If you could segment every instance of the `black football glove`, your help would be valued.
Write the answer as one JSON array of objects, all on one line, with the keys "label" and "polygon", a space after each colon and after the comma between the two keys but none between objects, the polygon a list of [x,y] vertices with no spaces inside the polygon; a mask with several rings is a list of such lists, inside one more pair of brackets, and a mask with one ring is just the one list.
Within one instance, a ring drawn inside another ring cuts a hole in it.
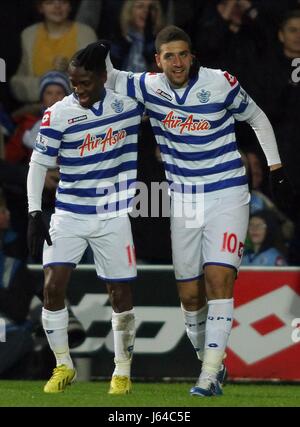
[{"label": "black football glove", "polygon": [[291,211],[293,205],[294,197],[294,191],[286,175],[285,175],[283,167],[282,167],[275,170],[271,171],[269,176],[272,198],[276,206],[282,211],[287,213]]},{"label": "black football glove", "polygon": [[30,213],[29,212],[28,221],[27,238],[28,246],[30,254],[34,260],[38,260],[43,248],[44,240],[46,240],[47,244],[51,247],[52,243],[46,223],[44,221],[43,216],[41,211],[35,211]]}]

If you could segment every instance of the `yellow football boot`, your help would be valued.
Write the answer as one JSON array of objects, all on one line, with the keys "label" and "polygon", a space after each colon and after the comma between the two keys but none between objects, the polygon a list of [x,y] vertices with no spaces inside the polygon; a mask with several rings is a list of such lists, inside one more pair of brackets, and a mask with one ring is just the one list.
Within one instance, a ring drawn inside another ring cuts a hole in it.
[{"label": "yellow football boot", "polygon": [[76,373],[75,369],[71,369],[69,368],[65,365],[60,365],[53,370],[53,373],[51,377],[44,387],[44,392],[47,393],[58,393],[62,392],[66,389],[67,385],[70,385],[75,381],[76,377]]},{"label": "yellow football boot", "polygon": [[118,395],[131,393],[132,385],[130,378],[126,376],[121,376],[117,375],[112,377],[110,385],[110,388],[108,392],[109,394],[113,394]]}]

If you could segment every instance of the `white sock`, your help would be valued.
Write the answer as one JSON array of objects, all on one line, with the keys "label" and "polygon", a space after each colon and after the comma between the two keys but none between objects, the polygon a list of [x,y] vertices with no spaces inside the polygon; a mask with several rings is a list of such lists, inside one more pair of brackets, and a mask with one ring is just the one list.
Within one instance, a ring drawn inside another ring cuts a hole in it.
[{"label": "white sock", "polygon": [[206,325],[205,347],[203,364],[202,368],[202,372],[211,374],[216,376],[220,368],[225,355],[225,351],[232,326],[233,318],[233,298],[229,299],[208,300],[208,313]]},{"label": "white sock", "polygon": [[62,365],[62,364],[66,365],[71,369],[73,369],[73,363],[70,355],[68,341],[68,334],[67,330],[68,326],[69,316],[66,306],[64,309],[56,311],[50,311],[43,308],[42,311],[42,322],[49,345],[55,356],[56,360],[56,366]]},{"label": "white sock", "polygon": [[186,330],[186,332],[196,352],[197,356],[199,360],[203,361],[204,351],[205,338],[206,322],[208,310],[208,306],[206,305],[197,311],[189,311],[185,310],[181,304],[181,308],[183,313]]},{"label": "white sock", "polygon": [[113,375],[127,376],[130,377],[131,363],[134,344],[135,336],[135,316],[134,309],[120,313],[115,313],[113,310],[112,317],[112,326],[114,338],[115,362],[115,369]]}]

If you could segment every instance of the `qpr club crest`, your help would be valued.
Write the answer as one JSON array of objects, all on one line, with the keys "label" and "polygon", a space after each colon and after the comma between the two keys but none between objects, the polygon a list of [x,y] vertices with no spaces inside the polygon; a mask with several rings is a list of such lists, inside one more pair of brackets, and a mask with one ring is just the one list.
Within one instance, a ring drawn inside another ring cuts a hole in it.
[{"label": "qpr club crest", "polygon": [[209,101],[211,94],[211,92],[209,91],[204,90],[206,89],[202,89],[198,94],[197,92],[197,96],[200,102],[203,103],[207,103]]},{"label": "qpr club crest", "polygon": [[123,112],[124,108],[124,104],[122,100],[119,100],[115,99],[113,103],[112,102],[111,106],[116,113],[120,113]]}]

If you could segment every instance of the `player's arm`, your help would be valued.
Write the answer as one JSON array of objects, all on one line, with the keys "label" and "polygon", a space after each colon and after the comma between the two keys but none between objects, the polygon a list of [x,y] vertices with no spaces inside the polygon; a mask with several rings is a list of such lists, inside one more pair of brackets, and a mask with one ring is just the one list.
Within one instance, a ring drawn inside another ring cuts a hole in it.
[{"label": "player's arm", "polygon": [[230,88],[226,99],[228,104],[227,109],[231,111],[236,120],[242,121],[246,121],[253,129],[265,155],[270,171],[270,184],[273,198],[277,206],[284,210],[289,209],[291,204],[293,192],[292,188],[286,176],[282,165],[274,132],[271,124],[265,113],[261,110],[249,95],[240,87],[239,83],[235,77],[225,73],[224,74],[227,90]]},{"label": "player's arm", "polygon": [[35,148],[32,154],[29,169],[27,180],[28,210],[29,211],[27,237],[29,250],[33,259],[37,259],[41,251],[45,239],[49,246],[52,244],[47,225],[44,221],[42,211],[42,196],[47,170],[57,166],[57,157],[61,142],[62,133],[60,125],[59,113],[57,119],[55,110],[49,109],[44,115],[38,135],[35,142]]},{"label": "player's arm", "polygon": [[283,210],[290,210],[293,200],[293,190],[287,178],[281,161],[273,128],[265,113],[256,105],[256,106],[251,115],[247,121],[254,131],[267,160],[267,163],[270,169],[270,174],[269,176],[272,195],[276,205]]},{"label": "player's arm", "polygon": [[109,51],[106,58],[107,80],[105,84],[105,88],[111,89],[118,93],[134,98],[140,102],[144,104],[145,102],[144,97],[142,91],[140,87],[140,81],[141,73],[134,73],[130,72],[122,71],[115,69],[111,61],[110,55]]},{"label": "player's arm", "polygon": [[40,164],[31,159],[27,180],[28,208],[29,213],[28,216],[28,223],[27,236],[28,246],[30,254],[35,261],[41,252],[44,241],[45,239],[49,247],[52,243],[47,226],[43,218],[41,205],[42,203],[42,196],[46,175],[48,168],[44,165]]},{"label": "player's arm", "polygon": [[118,76],[120,76],[121,71],[114,68],[114,67],[111,61],[110,55],[109,51],[106,57],[106,62],[107,80],[104,86],[110,89],[115,90],[116,88]]}]

